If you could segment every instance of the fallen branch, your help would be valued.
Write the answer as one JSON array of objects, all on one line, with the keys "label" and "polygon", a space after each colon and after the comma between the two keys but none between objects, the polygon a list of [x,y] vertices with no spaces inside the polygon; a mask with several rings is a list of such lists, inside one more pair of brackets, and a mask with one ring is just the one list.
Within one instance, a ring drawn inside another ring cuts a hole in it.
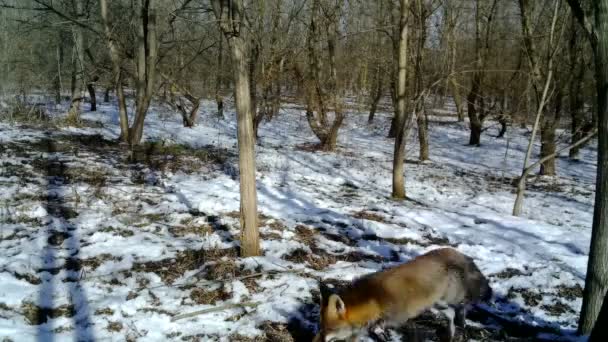
[{"label": "fallen branch", "polygon": [[171,318],[171,322],[175,322],[175,321],[200,315],[216,312],[237,308],[252,307],[257,307],[261,302],[245,302],[243,303],[234,303],[221,306],[192,312],[188,313],[175,315]]}]

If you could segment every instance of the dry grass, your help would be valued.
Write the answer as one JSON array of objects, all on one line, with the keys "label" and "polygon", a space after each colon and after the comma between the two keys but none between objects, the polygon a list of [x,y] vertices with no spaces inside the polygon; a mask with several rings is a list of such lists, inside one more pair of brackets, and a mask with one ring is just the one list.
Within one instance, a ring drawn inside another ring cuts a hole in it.
[{"label": "dry grass", "polygon": [[212,290],[206,290],[199,288],[193,288],[190,294],[189,298],[197,304],[214,305],[218,301],[224,301],[230,299],[230,294],[225,291],[223,287],[219,287],[218,289]]},{"label": "dry grass", "polygon": [[24,301],[21,305],[21,311],[27,321],[31,325],[39,325],[47,322],[49,318],[52,319],[60,317],[73,317],[75,314],[75,309],[73,305],[64,305],[54,308],[46,308],[40,307],[33,303],[28,301]]},{"label": "dry grass", "polygon": [[388,223],[388,222],[384,217],[372,212],[362,210],[357,212],[353,213],[353,217],[358,219],[362,219],[372,221],[383,223]]},{"label": "dry grass", "polygon": [[306,226],[302,225],[298,225],[295,227],[296,235],[296,240],[304,244],[304,245],[311,246],[315,244],[315,240],[316,240],[315,236],[317,233],[312,229]]},{"label": "dry grass", "polygon": [[170,231],[174,237],[183,237],[187,235],[192,234],[199,236],[204,236],[204,235],[213,233],[214,231],[213,227],[207,223],[203,224],[197,224],[191,221],[181,226],[176,226],[172,227]]},{"label": "dry grass", "polygon": [[131,270],[135,272],[152,272],[156,274],[167,284],[172,284],[175,280],[183,275],[187,271],[197,269],[207,262],[218,261],[212,265],[207,266],[211,269],[211,276],[216,276],[230,274],[233,267],[236,268],[233,261],[228,260],[224,261],[218,259],[225,257],[229,257],[236,258],[237,254],[236,250],[232,248],[225,249],[213,248],[208,249],[194,250],[189,250],[178,252],[176,257],[155,261],[139,263],[134,264]]}]

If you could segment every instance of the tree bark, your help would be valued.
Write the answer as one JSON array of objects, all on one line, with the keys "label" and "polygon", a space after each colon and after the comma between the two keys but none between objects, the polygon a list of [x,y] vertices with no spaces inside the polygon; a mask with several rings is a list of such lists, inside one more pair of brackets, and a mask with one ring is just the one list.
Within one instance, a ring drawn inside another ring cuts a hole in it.
[{"label": "tree bark", "polygon": [[[558,125],[561,112],[563,97],[561,90],[558,91],[554,100],[555,103],[554,114],[546,113],[543,116],[543,122],[541,128],[541,150],[540,157],[542,158],[546,156],[551,155],[556,151],[556,130]],[[542,164],[541,163],[540,174],[543,175],[552,176],[556,174],[555,158],[551,158]]]},{"label": "tree bark", "polygon": [[[104,31],[105,39],[109,50],[112,63],[112,68],[114,80],[119,111],[119,116],[121,132],[119,139],[124,142],[129,142],[129,126],[126,102],[122,81],[121,60],[113,37],[111,31],[109,22],[107,0],[100,0],[100,9]],[[109,102],[109,86],[106,90],[106,102]]]},{"label": "tree bark", "polygon": [[61,79],[62,68],[64,59],[64,47],[63,34],[59,32],[58,36],[57,55],[57,66],[56,75],[54,79],[55,100],[56,104],[60,104],[62,100],[61,89],[62,88]]},{"label": "tree bark", "polygon": [[95,89],[92,83],[87,83],[87,90],[89,94],[90,100],[90,111],[94,112],[95,111],[97,110],[97,105]]},{"label": "tree bark", "polygon": [[223,79],[222,81],[223,69],[223,42],[224,40],[222,31],[221,33],[220,31],[218,52],[217,59],[217,68],[215,84],[215,98],[217,106],[217,115],[220,119],[224,119],[224,112],[223,114],[224,106],[222,91],[222,85]]},{"label": "tree bark", "polygon": [[399,32],[399,44],[397,64],[398,70],[396,88],[397,112],[395,116],[395,127],[396,131],[393,163],[392,188],[392,197],[396,199],[406,199],[404,171],[406,140],[406,123],[408,122],[407,103],[406,95],[407,87],[408,31],[408,24],[409,0],[400,0]]},{"label": "tree bark", "polygon": [[[80,107],[84,97],[84,40],[83,29],[76,25],[72,25],[72,30],[74,43],[74,47],[76,55],[75,63],[73,63],[74,68],[73,73],[73,87],[71,103],[68,113],[67,120],[72,123],[78,123],[80,120]],[[75,1],[75,15],[78,21],[84,19],[83,5],[82,1]]]},{"label": "tree bark", "polygon": [[608,296],[604,296],[603,303],[602,305],[593,329],[589,338],[588,342],[600,342],[604,341],[608,335]]},{"label": "tree bark", "polygon": [[608,111],[607,101],[608,96],[608,0],[594,0],[594,6],[595,18],[594,22],[595,30],[588,29],[589,20],[585,17],[578,1],[568,0],[581,25],[586,28],[594,51],[596,88],[597,94],[598,140],[598,155],[594,213],[589,256],[583,301],[579,323],[578,333],[587,334],[591,332],[600,311],[601,299],[605,296],[608,289]]},{"label": "tree bark", "polygon": [[259,232],[257,224],[257,202],[255,168],[255,155],[254,150],[255,140],[253,128],[253,117],[251,109],[251,103],[247,57],[247,48],[245,39],[241,35],[241,27],[244,16],[244,9],[242,0],[223,1],[219,0],[211,0],[215,15],[218,20],[220,28],[224,33],[231,51],[235,84],[235,94],[237,117],[237,136],[239,151],[240,197],[241,250],[241,255],[246,257],[251,256],[256,256],[260,254],[259,237]]},{"label": "tree bark", "polygon": [[136,83],[136,104],[135,117],[132,125],[129,130],[129,142],[131,146],[138,145],[141,141],[143,135],[144,123],[147,112],[154,93],[154,85],[156,73],[157,49],[156,20],[156,11],[154,5],[153,0],[139,0],[143,2],[137,2],[140,15],[140,20],[138,21],[137,36],[136,65],[137,76]]},{"label": "tree bark", "polygon": [[376,68],[376,73],[375,78],[376,86],[372,96],[371,101],[370,110],[368,118],[368,124],[372,124],[377,110],[377,107],[381,99],[383,90],[384,75],[384,71],[379,61],[379,63]]},{"label": "tree bark", "polygon": [[425,161],[429,159],[428,124],[425,111],[424,84],[423,75],[423,68],[422,64],[423,60],[424,46],[426,39],[426,11],[423,6],[422,0],[415,0],[415,21],[416,25],[414,65],[415,103],[415,113],[417,122],[419,146],[419,161]]}]

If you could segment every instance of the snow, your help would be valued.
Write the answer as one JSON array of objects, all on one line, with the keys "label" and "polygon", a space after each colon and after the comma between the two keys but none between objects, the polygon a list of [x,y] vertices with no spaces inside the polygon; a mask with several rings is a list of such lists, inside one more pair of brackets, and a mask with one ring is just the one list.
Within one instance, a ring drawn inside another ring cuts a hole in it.
[{"label": "snow", "polygon": [[[466,126],[442,116],[430,116],[431,161],[406,164],[406,187],[411,201],[397,202],[390,199],[393,141],[385,137],[390,118],[389,113],[379,113],[371,126],[363,113],[350,112],[340,135],[337,152],[309,152],[301,146],[316,142],[301,108],[287,103],[275,120],[260,127],[261,142],[256,148],[258,208],[262,216],[262,257],[235,259],[228,256],[195,256],[188,260],[187,251],[228,251],[238,245],[239,190],[234,112],[222,121],[215,116],[214,103],[203,101],[198,126],[183,129],[179,116],[154,106],[147,117],[144,140],[161,142],[162,147],[180,144],[206,152],[212,146],[223,158],[207,161],[192,170],[127,162],[124,146],[109,145],[108,150],[67,140],[68,135],[83,135],[115,140],[119,133],[115,106],[103,103],[97,113],[85,113],[84,119],[101,122],[102,127],[60,128],[56,130],[0,124],[0,187],[0,336],[31,342],[45,336],[54,340],[125,340],[157,341],[187,339],[228,341],[236,336],[259,337],[266,322],[287,324],[295,318],[311,329],[317,318],[315,310],[319,281],[345,281],[405,261],[426,251],[448,244],[473,258],[494,288],[495,300],[484,308],[505,319],[551,328],[553,337],[572,341],[581,304],[580,295],[567,296],[563,290],[584,287],[593,205],[596,151],[594,143],[582,150],[579,162],[558,158],[558,177],[530,178],[522,218],[510,216],[514,197],[512,179],[520,173],[528,137],[528,130],[512,127],[506,139],[495,139],[491,128],[482,136],[482,147],[468,147]],[[45,309],[73,305],[74,315],[59,315],[44,322],[30,322],[24,304],[29,302]],[[170,316],[244,301],[259,303],[256,307],[227,309],[172,322]],[[416,137],[412,134],[408,147],[408,162],[417,158]],[[210,282],[207,277],[216,268],[223,281]],[[195,297],[196,291],[219,297],[208,301]],[[491,328],[492,322],[470,321],[470,325]],[[46,150],[43,142],[50,139],[59,147]]]}]

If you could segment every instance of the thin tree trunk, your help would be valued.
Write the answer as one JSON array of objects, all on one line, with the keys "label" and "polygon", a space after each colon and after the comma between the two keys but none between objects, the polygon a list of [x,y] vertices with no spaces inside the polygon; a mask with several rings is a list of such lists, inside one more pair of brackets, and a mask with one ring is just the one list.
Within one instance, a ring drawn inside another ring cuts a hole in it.
[{"label": "thin tree trunk", "polygon": [[104,103],[108,103],[110,100],[110,93],[112,89],[112,87],[110,86],[108,86],[105,88],[104,95],[103,99]]},{"label": "thin tree trunk", "polygon": [[243,38],[239,37],[227,38],[232,52],[235,83],[235,90],[236,106],[238,118],[237,122],[238,128],[239,156],[240,184],[241,212],[241,251],[243,256],[254,256],[259,255],[259,234],[257,224],[257,200],[255,174],[255,155],[254,150],[255,138],[253,130],[253,123],[246,56],[246,47]]},{"label": "thin tree trunk", "polygon": [[[72,123],[78,123],[80,120],[80,107],[83,100],[84,86],[84,38],[82,28],[73,24],[72,28],[74,44],[76,55],[75,63],[73,63],[74,70],[73,71],[73,88],[72,97],[67,119]],[[83,7],[83,3],[80,1],[75,1],[75,7],[76,17],[80,20],[84,18]]]},{"label": "thin tree trunk", "polygon": [[405,153],[406,143],[406,124],[408,120],[406,92],[407,87],[408,41],[408,24],[409,0],[400,0],[399,40],[398,59],[397,61],[398,71],[396,87],[397,112],[395,118],[396,131],[393,164],[392,197],[396,199],[406,199],[404,172]]},{"label": "thin tree trunk", "polygon": [[121,131],[120,140],[126,142],[130,142],[129,135],[129,123],[127,109],[126,100],[122,83],[121,72],[117,76],[116,89],[119,112],[119,116]]},{"label": "thin tree trunk", "polygon": [[141,141],[143,134],[144,123],[147,112],[154,93],[154,86],[156,69],[157,53],[156,18],[156,13],[152,0],[146,0],[139,8],[141,15],[138,26],[137,41],[137,72],[136,89],[137,93],[135,118],[132,126],[129,130],[130,145],[138,145]]},{"label": "thin tree trunk", "polygon": [[223,1],[219,0],[211,0],[212,7],[221,29],[226,37],[231,52],[235,86],[235,94],[237,117],[237,136],[239,152],[240,198],[241,251],[242,256],[256,256],[260,254],[259,237],[259,232],[257,224],[257,205],[255,155],[254,147],[255,141],[253,126],[247,57],[247,49],[245,40],[240,34],[241,19],[245,17],[244,6],[242,0]]},{"label": "thin tree trunk", "polygon": [[[580,50],[577,49],[577,44],[579,40],[579,36],[580,30],[578,30],[576,21],[574,16],[572,16],[572,22],[569,52],[569,56],[571,67],[570,71],[574,76],[571,78],[569,86],[569,109],[571,116],[571,140],[575,141],[584,135],[583,129],[584,123],[583,103],[581,91],[586,69],[585,66],[585,61],[580,61]],[[580,147],[570,150],[569,155],[569,159],[578,159]]]},{"label": "thin tree trunk", "polygon": [[[543,114],[543,123],[541,129],[541,151],[540,156],[541,158],[553,154],[556,149],[556,129],[559,123],[563,97],[561,90],[559,90],[555,98],[555,104],[554,115],[550,115],[550,113]],[[556,173],[555,158],[551,158],[542,164],[541,163],[540,174],[543,175],[553,176]]]},{"label": "thin tree trunk", "polygon": [[94,112],[95,111],[97,110],[97,105],[95,89],[92,83],[88,83],[87,85],[87,89],[89,94],[90,100],[90,111]]},{"label": "thin tree trunk", "polygon": [[217,116],[222,119],[224,118],[224,112],[223,114],[224,106],[222,91],[222,85],[223,79],[222,81],[223,69],[223,42],[224,40],[222,31],[221,33],[220,31],[218,52],[217,59],[217,69],[215,83],[215,98],[217,106]]},{"label": "thin tree trunk", "polygon": [[[108,46],[112,63],[112,68],[114,76],[116,94],[118,103],[121,132],[119,139],[125,142],[129,142],[129,126],[126,102],[122,81],[122,75],[119,55],[111,33],[108,14],[107,0],[100,0],[100,10],[103,24],[106,43]],[[107,102],[109,102],[109,86],[106,91],[107,98]]]},{"label": "thin tree trunk", "polygon": [[376,84],[375,90],[373,93],[368,120],[369,124],[373,123],[374,118],[377,108],[382,96],[383,88],[384,75],[384,71],[379,61],[379,64],[377,65],[375,78]]},{"label": "thin tree trunk", "polygon": [[422,0],[415,0],[415,12],[416,32],[415,39],[416,45],[415,56],[415,72],[414,76],[416,105],[415,106],[415,113],[417,122],[419,146],[419,161],[425,161],[429,159],[428,125],[426,118],[425,105],[422,63],[423,59],[424,46],[426,38],[426,14],[423,5]]},{"label": "thin tree trunk", "polygon": [[61,77],[62,69],[64,58],[64,49],[63,34],[59,32],[58,36],[57,55],[57,65],[56,76],[54,79],[55,100],[56,104],[60,104],[62,100],[61,93],[62,84],[61,83]]}]

